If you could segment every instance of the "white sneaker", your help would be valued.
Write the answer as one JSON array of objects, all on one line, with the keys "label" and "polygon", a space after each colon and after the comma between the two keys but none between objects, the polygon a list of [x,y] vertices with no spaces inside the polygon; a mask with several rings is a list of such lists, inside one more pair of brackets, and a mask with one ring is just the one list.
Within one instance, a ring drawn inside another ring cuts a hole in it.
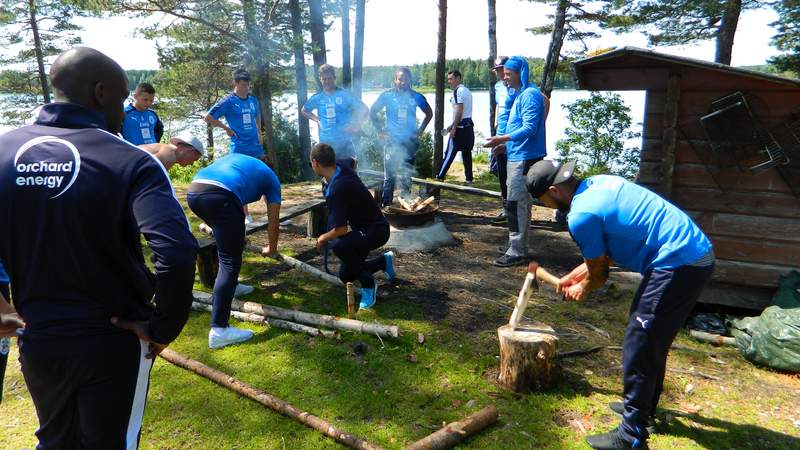
[{"label": "white sneaker", "polygon": [[209,333],[208,344],[210,349],[218,349],[230,345],[246,341],[252,338],[254,334],[251,330],[230,327],[224,328],[212,327]]},{"label": "white sneaker", "polygon": [[234,297],[238,297],[247,295],[253,292],[254,288],[251,286],[244,284],[237,284],[236,289],[235,287]]},{"label": "white sneaker", "polygon": [[251,214],[247,214],[245,218],[245,225],[248,225],[254,222],[254,220]]}]

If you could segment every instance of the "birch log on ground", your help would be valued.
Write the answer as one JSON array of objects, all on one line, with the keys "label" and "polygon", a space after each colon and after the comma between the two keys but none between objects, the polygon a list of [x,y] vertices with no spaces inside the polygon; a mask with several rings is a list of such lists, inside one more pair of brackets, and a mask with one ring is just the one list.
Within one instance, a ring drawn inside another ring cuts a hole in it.
[{"label": "birch log on ground", "polygon": [[[295,258],[281,254],[278,254],[277,259],[286,263],[292,267],[330,283],[339,286],[344,286],[344,283],[336,276],[329,274]],[[254,245],[246,245],[244,250],[257,253],[261,253],[262,247]]]},{"label": "birch log on ground", "polygon": [[558,375],[557,354],[558,337],[552,327],[538,322],[537,324],[520,324],[516,328],[508,325],[498,328],[498,333],[500,348],[500,360],[499,383],[516,392],[536,392],[548,389],[553,385]]},{"label": "birch log on ground", "polygon": [[[266,323],[274,327],[307,334],[313,336],[320,336],[328,338],[339,339],[340,337],[338,332],[330,330],[323,330],[305,325],[279,319],[276,319],[256,314],[237,311],[231,311],[231,316],[239,320],[257,323]],[[198,302],[192,302],[192,309],[198,311],[211,312],[212,306],[210,305]]]},{"label": "birch log on ground", "polygon": [[184,356],[170,349],[166,349],[159,355],[164,359],[177,366],[189,370],[210,380],[219,385],[238,393],[271,409],[314,429],[348,447],[361,450],[381,450],[381,448],[363,439],[340,430],[332,424],[308,412],[301,410],[279,398],[249,385],[225,373],[205,365],[197,361]]},{"label": "birch log on ground", "polygon": [[416,442],[405,447],[405,450],[432,450],[447,449],[455,446],[468,437],[495,423],[498,417],[498,411],[495,406],[490,405],[462,420],[450,423],[439,430]]},{"label": "birch log on ground", "polygon": [[732,346],[736,346],[735,338],[700,331],[696,330],[690,330],[690,336],[695,339],[701,341],[713,344],[718,346],[725,345]]},{"label": "birch log on ground", "polygon": [[[243,312],[312,325],[322,326],[335,329],[359,332],[384,337],[398,338],[400,333],[398,326],[370,323],[357,320],[293,310],[258,303],[238,301],[234,299],[232,303],[232,309]],[[194,291],[195,301],[206,304],[211,304],[211,296],[205,292]]]}]

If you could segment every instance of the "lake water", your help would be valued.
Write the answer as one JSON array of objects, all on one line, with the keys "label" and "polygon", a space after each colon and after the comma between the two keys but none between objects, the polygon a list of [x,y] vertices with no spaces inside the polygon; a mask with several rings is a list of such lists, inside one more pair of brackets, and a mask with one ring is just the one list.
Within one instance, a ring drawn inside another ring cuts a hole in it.
[{"label": "lake water", "polygon": [[[552,93],[550,111],[546,122],[547,142],[548,155],[553,156],[555,152],[555,142],[564,137],[564,131],[569,125],[566,110],[562,107],[576,100],[590,97],[590,91],[572,90],[556,90]],[[475,124],[476,142],[476,151],[486,151],[480,147],[486,137],[490,136],[489,117],[489,91],[473,91],[473,120]],[[643,117],[645,96],[645,91],[624,91],[618,92],[627,106],[631,108],[632,124],[632,131],[641,133]],[[292,120],[296,120],[296,96],[292,93],[281,95],[275,105],[277,113],[281,113]],[[188,128],[197,128],[199,133],[202,133],[203,123],[200,119],[188,121],[173,121],[164,123],[168,131],[173,130],[178,131]],[[445,95],[445,124],[449,125],[452,120],[452,109],[448,100],[453,93],[448,89]],[[369,107],[375,102],[382,91],[365,91],[362,96],[365,104]],[[215,139],[221,149],[227,147],[228,140],[218,128]],[[316,140],[318,135],[317,125],[312,121],[311,126],[312,140]],[[429,93],[424,95],[431,106],[435,106],[435,94]],[[0,123],[0,133],[9,131],[11,127]],[[640,146],[640,140],[636,139],[626,144],[630,146]],[[432,120],[426,131],[437,132],[433,128],[434,124]],[[418,120],[422,120],[424,116],[418,110],[417,115]]]}]

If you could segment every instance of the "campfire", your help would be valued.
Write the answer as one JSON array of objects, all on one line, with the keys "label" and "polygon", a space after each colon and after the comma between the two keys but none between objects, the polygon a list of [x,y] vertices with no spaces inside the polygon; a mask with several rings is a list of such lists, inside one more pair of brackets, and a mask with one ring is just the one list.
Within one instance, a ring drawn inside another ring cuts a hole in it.
[{"label": "campfire", "polygon": [[434,203],[435,197],[431,196],[424,200],[419,197],[409,201],[398,196],[398,203],[384,207],[383,211],[386,218],[391,225],[396,228],[417,227],[433,221],[438,211],[438,205]]}]

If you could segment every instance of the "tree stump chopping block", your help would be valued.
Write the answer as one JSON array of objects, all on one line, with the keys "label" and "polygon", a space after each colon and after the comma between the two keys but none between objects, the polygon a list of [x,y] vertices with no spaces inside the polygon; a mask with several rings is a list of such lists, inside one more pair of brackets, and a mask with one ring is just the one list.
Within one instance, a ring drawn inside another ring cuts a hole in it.
[{"label": "tree stump chopping block", "polygon": [[498,333],[500,349],[500,361],[499,380],[500,384],[516,392],[533,392],[545,390],[554,385],[559,371],[556,358],[558,338],[552,327],[537,322],[536,324],[520,324],[514,329],[508,324],[498,328]]}]

